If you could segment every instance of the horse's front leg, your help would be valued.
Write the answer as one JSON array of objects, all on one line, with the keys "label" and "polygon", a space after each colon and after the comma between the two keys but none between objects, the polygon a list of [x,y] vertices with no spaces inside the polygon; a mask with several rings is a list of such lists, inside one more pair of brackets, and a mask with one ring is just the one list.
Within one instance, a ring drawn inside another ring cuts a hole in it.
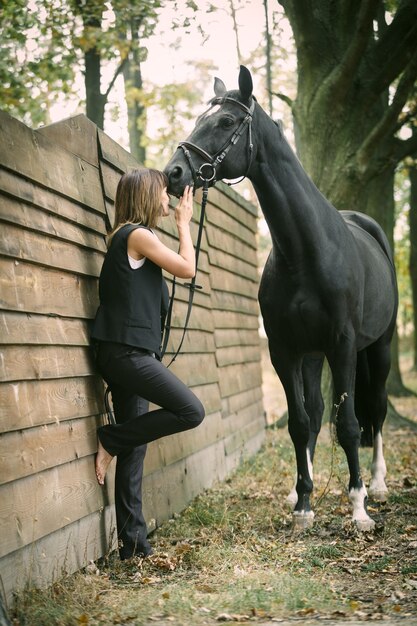
[{"label": "horse's front leg", "polygon": [[295,450],[297,469],[297,476],[295,489],[297,497],[293,512],[294,528],[303,529],[312,526],[314,517],[310,504],[310,497],[313,487],[313,482],[311,456],[309,445],[310,439],[310,426],[309,417],[304,406],[302,369],[302,360],[291,361],[281,353],[277,357],[271,350],[271,359],[284,388],[288,406],[288,428]]},{"label": "horse's front leg", "polygon": [[[321,427],[324,405],[321,389],[321,378],[324,360],[324,356],[312,356],[308,355],[304,357],[302,369],[304,396],[304,406],[309,418],[310,430],[308,446],[310,475],[313,481],[313,464],[314,456],[317,440]],[[287,498],[287,504],[294,510],[298,500],[298,495],[296,489],[297,475],[293,487]]]},{"label": "horse's front leg", "polygon": [[338,440],[346,455],[350,474],[349,487],[349,497],[353,510],[352,519],[359,530],[372,530],[376,524],[367,513],[367,492],[361,476],[359,459],[360,427],[355,414],[354,397],[356,362],[357,355],[353,339],[347,333],[332,354],[328,355],[329,364],[332,372],[336,399],[336,429]]}]

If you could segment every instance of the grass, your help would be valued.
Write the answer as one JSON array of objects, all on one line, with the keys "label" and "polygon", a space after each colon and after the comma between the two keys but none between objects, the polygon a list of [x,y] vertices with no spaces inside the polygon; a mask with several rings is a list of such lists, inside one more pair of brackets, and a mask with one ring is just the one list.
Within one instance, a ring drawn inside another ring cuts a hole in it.
[{"label": "grass", "polygon": [[[63,626],[123,624],[137,626],[153,624],[199,626],[203,624],[261,622],[267,619],[353,617],[363,620],[411,615],[417,612],[417,433],[404,427],[387,426],[385,447],[390,495],[387,504],[370,503],[369,509],[377,524],[373,533],[358,533],[350,522],[350,506],[346,495],[347,467],[342,450],[334,446],[328,427],[324,427],[319,439],[315,463],[315,489],[313,503],[316,515],[314,527],[300,534],[293,534],[290,514],[285,505],[285,498],[291,488],[294,474],[294,452],[286,429],[268,430],[266,444],[258,455],[244,463],[230,479],[197,497],[181,514],[158,529],[151,538],[155,551],[154,557],[122,562],[113,554],[43,591],[31,589],[17,597],[13,616],[15,626]],[[370,450],[361,450],[365,481],[369,481]]]}]

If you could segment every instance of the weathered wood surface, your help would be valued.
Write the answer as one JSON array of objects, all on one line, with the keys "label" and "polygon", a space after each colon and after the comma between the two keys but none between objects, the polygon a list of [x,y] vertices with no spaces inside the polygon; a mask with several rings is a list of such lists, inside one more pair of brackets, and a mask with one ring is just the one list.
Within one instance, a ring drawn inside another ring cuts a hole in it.
[{"label": "weathered wood surface", "polygon": [[[97,426],[104,422],[103,382],[97,374],[89,341],[89,325],[98,305],[97,280],[106,249],[105,236],[114,216],[114,197],[120,174],[138,165],[129,154],[81,115],[35,131],[0,112],[0,555],[0,572],[7,597],[31,579],[33,583],[49,583],[65,570],[71,572],[114,547],[113,466],[105,489],[98,488],[93,471]],[[181,354],[172,366],[172,371],[189,385],[205,405],[206,418],[200,428],[150,443],[145,463],[145,513],[150,529],[183,508],[195,495],[232,471],[245,454],[253,454],[262,443],[264,431],[258,327],[256,233],[257,210],[224,185],[210,191],[197,280],[204,288],[195,292],[194,305]],[[166,364],[181,339],[189,292],[180,279],[177,286]],[[161,222],[160,238],[173,249],[178,247],[174,214]],[[201,191],[195,197],[192,237],[197,238]]]}]

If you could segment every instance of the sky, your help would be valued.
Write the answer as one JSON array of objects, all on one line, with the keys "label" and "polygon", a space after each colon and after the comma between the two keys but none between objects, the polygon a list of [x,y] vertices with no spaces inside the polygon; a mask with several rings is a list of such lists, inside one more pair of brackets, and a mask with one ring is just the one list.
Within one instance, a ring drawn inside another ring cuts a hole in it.
[{"label": "sky", "polygon": [[[237,88],[238,64],[232,19],[230,15],[229,0],[215,0],[219,10],[209,13],[199,14],[198,21],[202,23],[206,36],[205,41],[193,23],[186,33],[181,29],[173,30],[172,25],[175,18],[180,16],[175,8],[176,2],[169,0],[161,12],[154,35],[144,42],[148,51],[148,58],[141,66],[143,81],[161,85],[178,82],[193,78],[193,61],[210,60],[215,68],[213,74],[202,97],[202,106],[212,94],[214,77],[218,76],[224,81],[228,89]],[[237,17],[241,50],[244,57],[257,48],[264,45],[265,18],[263,0],[247,0],[244,7],[238,10]],[[105,132],[127,149],[128,146],[126,114],[124,99],[123,79],[119,76],[110,96],[105,125]],[[51,121],[56,121],[83,111],[82,107],[77,108],[77,103],[65,104],[61,102],[51,108]],[[104,69],[102,79],[102,90],[104,91],[114,72],[115,64]],[[290,44],[291,30],[289,26],[283,29],[282,39]],[[117,119],[112,119],[111,110],[117,104],[120,109]],[[201,12],[212,3],[208,2],[197,2]],[[83,79],[79,76],[79,88],[81,94],[84,90]],[[270,0],[269,4],[276,10],[279,4]],[[108,20],[112,21],[112,14],[109,10],[106,16]],[[257,82],[254,76],[254,90],[256,94]],[[179,5],[185,5],[185,0],[179,0]],[[152,135],[152,121],[148,132]]]}]

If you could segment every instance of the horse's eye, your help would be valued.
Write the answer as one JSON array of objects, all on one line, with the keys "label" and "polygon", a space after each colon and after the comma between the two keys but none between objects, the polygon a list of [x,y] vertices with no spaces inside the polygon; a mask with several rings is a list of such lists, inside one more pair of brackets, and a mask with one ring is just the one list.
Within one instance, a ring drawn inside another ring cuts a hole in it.
[{"label": "horse's eye", "polygon": [[220,125],[224,128],[229,128],[233,126],[235,122],[233,118],[231,117],[222,117],[220,121]]}]

